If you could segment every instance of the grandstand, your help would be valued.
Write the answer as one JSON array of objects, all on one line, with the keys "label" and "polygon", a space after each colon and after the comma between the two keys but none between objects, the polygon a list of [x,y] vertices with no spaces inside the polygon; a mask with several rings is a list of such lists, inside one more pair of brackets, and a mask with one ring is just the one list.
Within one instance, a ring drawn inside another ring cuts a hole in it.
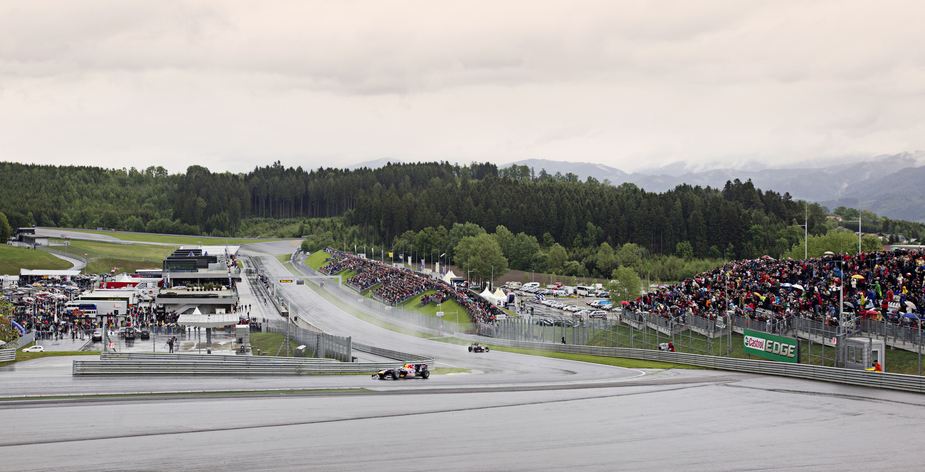
[{"label": "grandstand", "polygon": [[467,290],[460,290],[438,279],[406,269],[393,267],[380,262],[358,257],[348,253],[327,247],[324,251],[331,255],[330,261],[318,269],[324,274],[333,275],[349,270],[356,271],[356,275],[346,280],[345,284],[358,291],[371,289],[373,297],[387,305],[394,306],[427,291],[435,291],[440,298],[453,300],[462,305],[474,323],[491,323],[504,312],[486,300]]}]

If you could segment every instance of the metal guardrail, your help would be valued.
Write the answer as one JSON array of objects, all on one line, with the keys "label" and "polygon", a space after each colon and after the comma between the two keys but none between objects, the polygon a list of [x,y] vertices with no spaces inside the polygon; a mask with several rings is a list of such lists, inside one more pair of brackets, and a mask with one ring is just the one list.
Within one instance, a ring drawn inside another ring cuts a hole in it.
[{"label": "metal guardrail", "polygon": [[358,351],[367,353],[386,358],[395,359],[404,363],[418,363],[431,364],[435,362],[434,357],[423,356],[385,349],[358,343],[354,343],[353,348]]},{"label": "metal guardrail", "polygon": [[469,335],[458,335],[457,337],[474,341],[508,347],[551,351],[558,352],[665,362],[696,366],[711,369],[824,381],[858,386],[899,390],[921,393],[925,393],[925,377],[892,373],[863,371],[831,367],[801,364],[793,364],[760,360],[731,358],[694,354],[627,348],[614,348],[513,341]]},{"label": "metal guardrail", "polygon": [[126,375],[295,375],[320,374],[372,374],[382,369],[399,367],[402,363],[352,363],[330,362],[243,362],[186,360],[146,360],[135,359],[131,360],[73,360],[72,375],[103,375],[107,374]]},{"label": "metal guardrail", "polygon": [[100,360],[137,360],[194,361],[227,362],[236,362],[255,363],[259,362],[274,363],[284,362],[289,363],[307,363],[311,364],[320,363],[326,363],[336,362],[332,359],[322,358],[288,357],[264,356],[236,355],[216,354],[205,355],[193,354],[159,353],[116,353],[109,352],[100,354]]},{"label": "metal guardrail", "polygon": [[16,357],[16,349],[0,349],[0,362],[7,362],[14,361]]}]

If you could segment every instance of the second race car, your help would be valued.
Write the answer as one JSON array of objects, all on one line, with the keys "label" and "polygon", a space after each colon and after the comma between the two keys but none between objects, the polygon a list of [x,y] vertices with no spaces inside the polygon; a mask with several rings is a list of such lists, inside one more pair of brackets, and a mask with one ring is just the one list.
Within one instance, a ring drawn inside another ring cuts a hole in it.
[{"label": "second race car", "polygon": [[482,353],[482,352],[486,353],[490,351],[490,350],[487,346],[483,346],[476,342],[477,343],[473,343],[468,347],[468,351],[471,352]]}]

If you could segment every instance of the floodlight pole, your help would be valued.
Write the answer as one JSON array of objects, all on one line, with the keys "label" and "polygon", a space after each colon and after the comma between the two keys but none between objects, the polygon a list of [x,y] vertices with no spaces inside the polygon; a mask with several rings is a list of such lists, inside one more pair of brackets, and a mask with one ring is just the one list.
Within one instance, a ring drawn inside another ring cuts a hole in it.
[{"label": "floodlight pole", "polygon": [[845,277],[843,265],[844,257],[840,253],[840,274],[841,276],[839,298],[839,322],[837,340],[838,345],[836,345],[838,356],[843,364],[843,367],[846,367],[844,354],[845,340],[844,318],[843,313],[844,304],[843,297],[845,281]]}]

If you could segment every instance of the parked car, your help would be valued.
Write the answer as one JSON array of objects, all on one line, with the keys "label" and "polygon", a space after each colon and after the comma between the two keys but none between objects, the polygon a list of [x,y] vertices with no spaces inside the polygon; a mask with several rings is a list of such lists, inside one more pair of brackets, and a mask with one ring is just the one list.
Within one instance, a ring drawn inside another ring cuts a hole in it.
[{"label": "parked car", "polygon": [[92,341],[94,342],[98,342],[102,341],[102,332],[99,330],[97,330],[92,333]]},{"label": "parked car", "polygon": [[606,311],[600,310],[591,311],[588,315],[589,318],[595,318],[606,319]]},{"label": "parked car", "polygon": [[141,330],[138,335],[139,339],[144,340],[149,340],[150,338],[150,333],[146,330]]},{"label": "parked car", "polygon": [[34,346],[29,347],[22,350],[22,352],[44,352],[45,350],[43,346],[38,345],[34,345]]}]

